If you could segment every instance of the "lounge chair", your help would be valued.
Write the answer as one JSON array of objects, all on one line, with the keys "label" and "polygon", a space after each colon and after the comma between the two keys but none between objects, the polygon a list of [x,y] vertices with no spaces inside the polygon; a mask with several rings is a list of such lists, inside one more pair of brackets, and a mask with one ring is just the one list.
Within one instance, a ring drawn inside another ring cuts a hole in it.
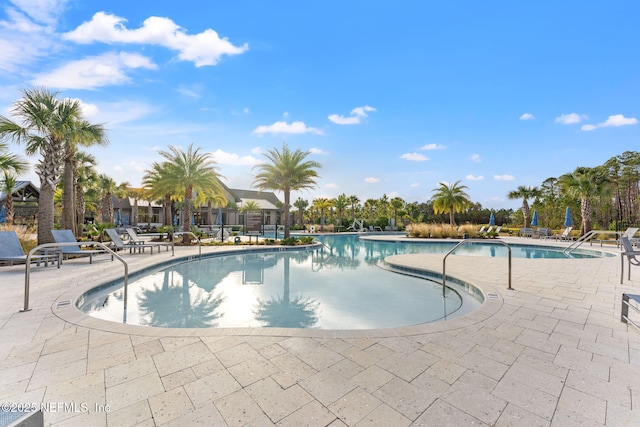
[{"label": "lounge chair", "polygon": [[152,255],[153,253],[153,248],[157,247],[159,253],[159,247],[156,245],[141,243],[134,242],[130,241],[128,243],[124,243],[115,229],[106,229],[105,231],[112,242],[116,250],[129,249],[129,253],[135,252],[136,250],[140,253],[144,252],[144,248],[150,248]]},{"label": "lounge chair", "polygon": [[479,229],[478,234],[484,233],[486,230],[486,226],[482,226],[480,230]]},{"label": "lounge chair", "polygon": [[538,231],[538,237],[541,239],[545,239],[552,236],[552,230],[549,228],[539,228]]},{"label": "lounge chair", "polygon": [[[632,246],[635,245],[637,246],[640,239],[636,238],[634,238],[634,235],[638,232],[639,228],[628,227],[623,233],[622,236],[626,236],[629,240],[631,242]],[[620,244],[620,241],[618,239],[617,244]]]},{"label": "lounge chair", "polygon": [[534,230],[531,228],[521,228],[520,231],[520,236],[523,237],[533,237],[534,233]]},{"label": "lounge chair", "polygon": [[573,240],[573,238],[570,234],[572,227],[566,227],[564,231],[560,234],[555,234],[551,236],[544,238],[546,239],[548,238],[558,240]]},{"label": "lounge chair", "polygon": [[630,280],[630,275],[631,265],[640,266],[640,251],[634,251],[631,241],[628,237],[623,235],[620,239],[622,247],[621,258],[621,274],[620,283],[623,284],[624,268],[624,261],[626,257],[628,266],[628,280]]},{"label": "lounge chair", "polygon": [[[101,249],[97,250],[90,249],[86,250],[81,249],[80,244],[76,239],[71,230],[51,230],[51,233],[56,243],[75,243],[78,245],[60,246],[61,251],[63,256],[68,259],[70,255],[84,256],[88,256],[90,264],[91,264],[94,255],[107,253],[107,251]],[[114,260],[113,254],[111,254],[111,260]]]},{"label": "lounge chair", "polygon": [[[12,266],[15,263],[22,264],[26,263],[27,255],[25,254],[17,235],[15,231],[0,231],[0,262],[7,263]],[[49,261],[54,262],[57,260],[58,268],[60,267],[60,252],[50,252],[52,253],[38,254],[31,255],[31,261],[36,262],[38,266],[43,262],[48,266]]]},{"label": "lounge chair", "polygon": [[136,232],[133,228],[126,228],[125,230],[129,237],[129,241],[136,244],[141,244],[157,246],[158,248],[158,252],[160,252],[160,247],[164,246],[168,252],[173,243],[157,242],[150,242],[143,239],[138,236]]}]

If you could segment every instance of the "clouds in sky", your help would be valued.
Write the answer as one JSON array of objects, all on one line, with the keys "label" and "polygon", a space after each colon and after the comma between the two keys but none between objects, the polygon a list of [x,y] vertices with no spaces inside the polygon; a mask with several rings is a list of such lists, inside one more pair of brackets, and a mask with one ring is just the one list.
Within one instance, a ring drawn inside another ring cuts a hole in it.
[{"label": "clouds in sky", "polygon": [[473,153],[470,158],[473,162],[478,163],[480,163],[482,160],[480,155],[476,153]]},{"label": "clouds in sky", "polygon": [[344,125],[360,124],[363,118],[368,117],[368,112],[373,112],[377,111],[376,108],[368,106],[364,106],[360,107],[357,107],[352,110],[350,117],[345,117],[341,115],[335,114],[328,115],[328,119],[335,124]]},{"label": "clouds in sky", "polygon": [[519,118],[519,120],[531,120],[535,119],[534,115],[530,113],[523,113]]},{"label": "clouds in sky", "polygon": [[137,68],[154,69],[158,67],[148,58],[138,54],[109,52],[104,54],[70,62],[50,72],[36,74],[32,81],[33,85],[52,87],[63,89],[95,89],[99,87],[110,85],[119,85],[131,81],[126,71]]},{"label": "clouds in sky", "polygon": [[445,146],[440,144],[430,143],[432,144],[427,144],[421,147],[422,150],[437,150],[444,149],[447,147]]},{"label": "clouds in sky", "polygon": [[303,134],[308,133],[322,135],[323,131],[320,129],[312,127],[307,127],[304,122],[300,121],[293,122],[290,124],[283,121],[278,121],[271,125],[263,125],[256,127],[253,131],[254,134],[261,135],[269,133],[272,134]]},{"label": "clouds in sky", "polygon": [[493,179],[500,181],[511,181],[515,180],[515,177],[511,175],[505,174],[503,175],[494,175]]},{"label": "clouds in sky", "polygon": [[466,179],[472,181],[479,181],[484,180],[484,176],[480,175],[479,176],[475,176],[471,174],[470,174],[466,176]]},{"label": "clouds in sky", "polygon": [[378,178],[372,177],[368,177],[364,179],[364,182],[371,184],[380,182],[380,179]]},{"label": "clouds in sky", "polygon": [[429,160],[429,158],[420,153],[412,152],[414,153],[406,153],[400,156],[403,159],[411,161],[425,161]]},{"label": "clouds in sky", "polygon": [[564,113],[555,119],[556,124],[557,123],[563,124],[567,125],[580,123],[583,119],[584,120],[588,119],[588,116],[583,114],[574,113],[564,114]]},{"label": "clouds in sky", "polygon": [[245,166],[253,166],[262,163],[262,161],[254,157],[249,155],[245,156],[239,156],[238,154],[226,152],[220,149],[215,150],[217,151],[212,152],[214,160],[220,165]]},{"label": "clouds in sky", "polygon": [[152,16],[146,19],[139,29],[127,29],[125,25],[127,19],[103,12],[97,12],[91,20],[80,25],[74,30],[62,35],[62,38],[80,44],[88,44],[98,42],[109,44],[117,43],[130,44],[141,44],[161,46],[177,52],[180,60],[193,62],[196,67],[216,65],[223,55],[237,55],[248,51],[248,43],[241,46],[235,46],[225,38],[221,38],[215,30],[209,29],[197,34],[191,35],[187,34],[185,30],[168,18]]},{"label": "clouds in sky", "polygon": [[628,125],[634,125],[638,123],[638,120],[635,118],[627,118],[620,114],[609,116],[607,120],[601,123],[595,125],[591,124],[586,124],[581,127],[581,130],[586,131],[590,131],[594,130],[598,128],[611,127],[611,126],[616,127]]}]

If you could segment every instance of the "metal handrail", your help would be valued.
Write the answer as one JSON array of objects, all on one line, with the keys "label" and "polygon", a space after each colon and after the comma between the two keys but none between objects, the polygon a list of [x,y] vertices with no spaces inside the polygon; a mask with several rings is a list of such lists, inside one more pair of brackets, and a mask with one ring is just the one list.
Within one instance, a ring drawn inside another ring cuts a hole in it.
[{"label": "metal handrail", "polygon": [[570,254],[585,242],[592,238],[596,235],[601,234],[616,234],[616,240],[625,233],[620,231],[604,230],[592,230],[587,233],[574,242],[569,246],[562,251],[566,255]]},{"label": "metal handrail", "polygon": [[61,247],[85,245],[94,245],[100,247],[123,263],[124,267],[124,311],[126,316],[127,303],[128,277],[128,265],[125,260],[103,243],[99,242],[66,242],[62,243],[48,243],[39,245],[29,251],[26,258],[25,277],[25,285],[24,308],[19,311],[23,312],[30,311],[29,304],[30,272],[31,257],[36,252],[43,248]]},{"label": "metal handrail", "polygon": [[460,242],[446,254],[443,259],[442,289],[442,294],[443,298],[445,297],[446,281],[446,260],[448,256],[461,246],[467,243],[473,242],[490,243],[498,243],[503,245],[507,247],[508,251],[508,289],[512,291],[512,280],[511,282],[512,274],[511,249],[510,245],[505,242],[501,240],[470,239],[465,239]]},{"label": "metal handrail", "polygon": [[188,231],[182,231],[178,232],[174,232],[172,236],[172,256],[174,256],[175,238],[176,234],[180,234],[181,235],[185,234],[189,234],[196,238],[198,242],[199,246],[199,256],[201,256],[201,248],[202,248],[200,239],[197,235],[192,232]]}]

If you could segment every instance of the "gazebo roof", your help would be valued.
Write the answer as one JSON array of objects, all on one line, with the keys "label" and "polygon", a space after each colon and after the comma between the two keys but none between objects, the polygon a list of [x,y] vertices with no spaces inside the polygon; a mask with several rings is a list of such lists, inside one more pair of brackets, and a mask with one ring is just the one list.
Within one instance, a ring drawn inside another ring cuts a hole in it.
[{"label": "gazebo roof", "polygon": [[[23,197],[27,199],[39,199],[39,188],[30,181],[17,181],[12,191],[12,195],[15,196]],[[6,200],[6,193],[0,191],[0,201]]]}]

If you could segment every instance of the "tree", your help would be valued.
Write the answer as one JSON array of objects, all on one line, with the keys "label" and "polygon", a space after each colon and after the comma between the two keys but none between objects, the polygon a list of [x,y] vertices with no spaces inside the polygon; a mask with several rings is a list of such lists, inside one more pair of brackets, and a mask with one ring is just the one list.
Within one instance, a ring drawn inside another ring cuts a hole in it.
[{"label": "tree", "polygon": [[360,200],[357,195],[352,195],[348,197],[349,204],[351,205],[352,216],[355,221],[356,218],[356,208],[359,206]]},{"label": "tree", "polygon": [[440,187],[431,191],[435,194],[432,196],[433,204],[433,209],[435,214],[445,213],[449,213],[451,227],[455,225],[455,213],[463,212],[471,203],[468,195],[464,190],[468,188],[464,185],[459,185],[461,181],[457,181],[456,183],[450,184],[443,182],[439,183]]},{"label": "tree", "polygon": [[98,186],[100,190],[101,208],[101,222],[106,223],[114,223],[113,214],[113,195],[117,188],[115,181],[112,178],[105,174],[101,174],[98,178]]},{"label": "tree", "polygon": [[290,238],[290,201],[291,191],[315,188],[318,175],[317,170],[322,166],[315,161],[305,160],[310,152],[304,152],[299,149],[291,151],[286,143],[282,144],[282,152],[275,148],[269,151],[265,155],[269,162],[254,166],[260,171],[256,174],[254,184],[261,190],[271,190],[282,191],[284,196],[284,238]]},{"label": "tree", "polygon": [[[7,144],[0,141],[0,172],[5,173],[13,173],[18,174],[24,172],[28,167],[27,163],[17,156],[9,153]],[[0,133],[0,137],[2,136]]]},{"label": "tree", "polygon": [[[162,164],[161,170],[164,175],[161,179],[167,189],[175,189],[177,198],[184,202],[182,221],[183,232],[188,232],[191,226],[191,208],[193,200],[194,191],[203,193],[205,196],[223,192],[218,176],[216,163],[210,153],[200,153],[200,148],[194,149],[192,143],[185,152],[169,144],[169,151],[160,151],[159,154],[167,160]],[[191,239],[186,233],[183,236],[183,243],[188,244]]]},{"label": "tree", "polygon": [[13,224],[14,214],[14,207],[12,194],[16,184],[16,177],[4,171],[4,179],[0,188],[2,189],[6,196],[5,204],[6,224],[11,225]]},{"label": "tree", "polygon": [[539,187],[535,186],[519,186],[517,189],[510,192],[507,195],[509,199],[522,199],[522,212],[524,220],[524,228],[528,227],[530,215],[530,208],[528,203],[528,199],[537,199],[542,196],[542,192]]},{"label": "tree", "polygon": [[581,228],[581,235],[585,234],[591,230],[592,202],[597,199],[610,194],[610,181],[603,167],[597,167],[593,168],[585,167],[578,167],[572,173],[563,175],[559,179],[562,190],[570,197],[580,200],[582,221]]},{"label": "tree", "polygon": [[349,205],[349,200],[345,194],[340,194],[337,198],[333,199],[333,205],[336,209],[338,220],[338,226],[342,226],[342,216],[345,210]]},{"label": "tree", "polygon": [[393,211],[394,215],[394,221],[393,225],[397,227],[397,220],[398,212],[404,207],[405,203],[405,202],[402,198],[398,197],[394,197],[390,202],[390,205]]},{"label": "tree", "polygon": [[318,198],[313,200],[313,207],[320,212],[321,220],[321,231],[324,231],[325,217],[325,212],[335,206],[333,200],[325,198]]},{"label": "tree", "polygon": [[75,184],[75,189],[76,201],[75,205],[76,211],[76,229],[79,235],[81,231],[86,211],[86,201],[85,192],[89,190],[97,182],[98,176],[95,169],[96,161],[95,156],[81,151],[76,154],[76,168],[77,178]]},{"label": "tree", "polygon": [[309,202],[299,197],[293,204],[298,210],[299,219],[300,223],[300,226],[304,226],[304,213],[307,208],[308,208],[309,204]]},{"label": "tree", "polygon": [[64,166],[63,180],[62,211],[61,224],[63,229],[71,229],[76,236],[80,233],[77,224],[76,191],[76,182],[78,178],[78,147],[83,146],[87,147],[95,145],[107,145],[108,141],[104,127],[100,124],[92,124],[87,121],[82,119],[80,113],[74,123],[75,127],[65,139]]},{"label": "tree", "polygon": [[11,112],[20,122],[20,124],[0,115],[0,140],[11,140],[17,143],[26,145],[26,153],[31,156],[40,154],[41,158],[36,166],[36,172],[40,179],[40,190],[38,208],[38,244],[54,242],[50,232],[54,227],[54,195],[59,181],[64,160],[65,141],[77,139],[78,124],[81,119],[80,103],[76,100],[65,99],[61,100],[56,98],[57,94],[46,89],[23,90],[23,98],[14,103]]}]

